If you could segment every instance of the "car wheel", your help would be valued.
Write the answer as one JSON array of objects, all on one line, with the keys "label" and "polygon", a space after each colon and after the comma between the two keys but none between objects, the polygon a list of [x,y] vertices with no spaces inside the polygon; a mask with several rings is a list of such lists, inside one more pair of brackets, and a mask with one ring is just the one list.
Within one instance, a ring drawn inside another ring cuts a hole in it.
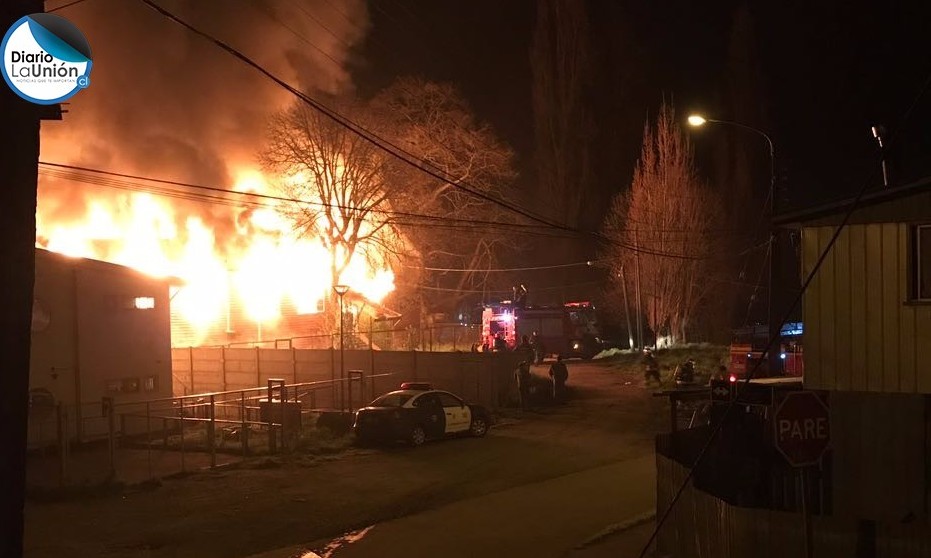
[{"label": "car wheel", "polygon": [[426,437],[424,429],[420,426],[414,426],[410,431],[408,440],[410,444],[415,447],[422,445],[426,441]]},{"label": "car wheel", "polygon": [[472,436],[477,437],[483,437],[487,433],[488,427],[486,419],[483,417],[474,417],[472,420],[469,431]]}]

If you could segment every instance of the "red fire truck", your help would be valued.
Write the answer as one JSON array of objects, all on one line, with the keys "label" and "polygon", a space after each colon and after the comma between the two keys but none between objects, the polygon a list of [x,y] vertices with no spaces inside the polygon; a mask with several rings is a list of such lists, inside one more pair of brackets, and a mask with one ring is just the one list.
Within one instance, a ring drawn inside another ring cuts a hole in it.
[{"label": "red fire truck", "polygon": [[516,305],[509,301],[503,301],[499,303],[484,305],[482,316],[482,346],[484,350],[493,350],[495,338],[500,335],[510,349],[516,348],[525,334],[529,338],[536,332],[547,355],[561,355],[565,358],[579,357],[590,358],[602,350],[602,342],[599,336],[594,306],[589,302],[572,302],[559,306],[526,306]]},{"label": "red fire truck", "polygon": [[756,378],[770,375],[768,363],[768,358],[778,358],[782,364],[776,368],[782,371],[780,375],[792,377],[802,377],[804,373],[803,351],[802,342],[803,325],[800,321],[784,324],[781,331],[781,343],[767,354],[767,359],[763,359],[763,351],[769,342],[768,329],[766,325],[749,326],[734,331],[734,337],[730,347],[730,357],[728,372],[738,378],[744,378],[748,372],[754,369],[759,361],[763,360],[755,374]]}]

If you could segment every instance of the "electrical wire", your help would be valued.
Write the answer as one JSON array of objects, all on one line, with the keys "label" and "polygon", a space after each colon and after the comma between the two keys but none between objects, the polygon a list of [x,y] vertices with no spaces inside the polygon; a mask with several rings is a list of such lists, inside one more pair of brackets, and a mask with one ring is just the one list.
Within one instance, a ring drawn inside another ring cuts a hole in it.
[{"label": "electrical wire", "polygon": [[244,54],[225,42],[197,28],[151,0],[138,0],[163,16],[173,21],[215,45],[256,70],[331,120],[399,160],[431,177],[483,200],[502,207],[533,221],[562,231],[612,244],[639,253],[684,260],[703,260],[707,256],[678,253],[665,253],[645,249],[614,239],[610,239],[594,231],[583,231],[551,220],[516,206],[489,194],[468,186],[464,182],[452,179],[436,167],[373,133],[334,111],[310,96],[298,90]]},{"label": "electrical wire", "polygon": [[51,13],[67,8],[68,8],[79,4],[87,0],[75,0],[49,10],[46,10],[45,13]]},{"label": "electrical wire", "polygon": [[335,65],[340,71],[344,66],[331,55],[288,24],[280,19],[274,12],[274,8],[270,5],[259,2],[260,6],[263,6],[259,10],[267,17],[280,25],[306,44],[318,52]]},{"label": "electrical wire", "polygon": [[594,265],[595,260],[588,260],[590,261],[577,262],[562,264],[527,267],[502,268],[482,269],[452,268],[421,267],[417,266],[405,266],[408,267],[422,269],[429,271],[452,272],[471,272],[475,271],[490,272],[501,272],[524,271],[544,270],[585,266],[590,266]]},{"label": "electrical wire", "polygon": [[346,41],[334,32],[311,12],[303,6],[300,0],[291,0],[291,4],[297,8],[320,27],[329,34],[347,49],[352,49],[354,46]]},{"label": "electrical wire", "polygon": [[[247,192],[177,181],[148,177],[67,164],[39,161],[40,167],[51,167],[41,169],[42,174],[55,177],[86,182],[98,185],[133,190],[140,190],[176,198],[238,206],[244,204],[256,207],[281,208],[272,201],[325,208],[333,208],[345,211],[363,211],[350,206],[253,192]],[[369,207],[366,212],[394,217],[398,216],[437,221],[437,227],[452,223],[471,228],[491,226],[509,229],[545,229],[542,225],[485,220],[456,218]],[[212,196],[149,186],[119,179],[137,180],[213,193],[236,196],[236,200],[218,196]],[[80,172],[114,178],[117,180],[99,179],[85,179]],[[77,172],[62,172],[54,169]]]},{"label": "electrical wire", "polygon": [[[437,287],[426,285],[411,283],[397,283],[400,285],[434,291],[443,292],[451,292],[475,294],[494,294],[511,293],[513,289],[464,289]],[[534,292],[567,289],[586,286],[603,284],[601,281],[589,281],[585,282],[556,286],[534,288]]]},{"label": "electrical wire", "polygon": [[[837,227],[802,284],[801,288],[781,320],[775,332],[769,332],[769,339],[754,367],[748,373],[745,379],[737,383],[737,387],[735,395],[728,404],[723,415],[718,423],[712,430],[707,440],[700,450],[695,460],[669,504],[657,521],[649,539],[640,552],[640,558],[644,558],[673,509],[680,499],[685,489],[691,481],[699,465],[705,457],[711,445],[722,429],[725,422],[736,407],[741,394],[748,388],[750,382],[776,343],[781,337],[781,328],[788,321],[826,259],[843,230],[845,229],[869,188],[878,175],[877,166],[874,167],[845,212],[842,221]],[[902,123],[887,145],[893,145],[897,139],[901,130],[908,121],[918,104],[931,85],[931,73],[929,73],[914,99],[899,121]]]},{"label": "electrical wire", "polygon": [[442,182],[471,194],[476,197],[500,206],[542,224],[574,232],[578,232],[564,225],[555,224],[545,219],[490,195],[470,187],[461,181],[451,179],[441,170],[343,116],[307,94],[300,91],[227,43],[197,28],[151,0],[139,0],[163,16],[175,22],[220,48],[259,72],[331,120],[355,134],[364,140],[408,165]]}]

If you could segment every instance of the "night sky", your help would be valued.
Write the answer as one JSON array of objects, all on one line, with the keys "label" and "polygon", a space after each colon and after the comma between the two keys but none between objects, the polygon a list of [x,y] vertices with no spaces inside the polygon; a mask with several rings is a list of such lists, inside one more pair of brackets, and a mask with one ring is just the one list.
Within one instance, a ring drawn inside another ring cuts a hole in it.
[{"label": "night sky", "polygon": [[[786,191],[782,209],[792,209],[827,200],[853,196],[875,170],[871,185],[880,186],[878,147],[869,129],[875,124],[886,125],[892,182],[900,184],[931,174],[929,119],[931,112],[931,91],[920,98],[907,119],[902,119],[931,73],[931,57],[926,38],[931,25],[928,8],[874,5],[869,8],[838,2],[779,2],[750,6],[750,64],[758,73],[758,88],[743,91],[738,102],[755,108],[760,116],[747,123],[769,132],[775,143],[779,179]],[[654,112],[665,94],[683,114],[695,109],[722,120],[737,120],[739,111],[725,89],[732,76],[728,52],[732,25],[741,1],[724,1],[711,10],[703,3],[662,0],[653,2],[590,2],[593,47],[598,60],[598,98],[609,100],[596,106],[596,119],[602,124],[603,149],[599,181],[611,192],[628,185],[640,142],[643,123]],[[532,39],[536,3],[528,0],[452,2],[373,0],[368,4],[372,25],[353,75],[361,92],[376,90],[397,75],[413,74],[458,84],[480,117],[489,122],[518,151],[522,187],[533,191],[533,126],[529,53]],[[693,135],[700,161],[708,162],[715,141],[758,142],[765,154],[763,139],[719,126]]]}]

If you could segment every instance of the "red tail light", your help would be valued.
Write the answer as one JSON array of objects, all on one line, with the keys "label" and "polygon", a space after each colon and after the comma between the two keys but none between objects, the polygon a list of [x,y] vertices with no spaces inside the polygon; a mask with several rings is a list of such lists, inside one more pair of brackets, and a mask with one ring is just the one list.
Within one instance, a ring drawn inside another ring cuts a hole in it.
[{"label": "red tail light", "polygon": [[732,374],[731,376],[730,374],[729,381],[732,383],[736,382],[737,380],[736,376]]}]

